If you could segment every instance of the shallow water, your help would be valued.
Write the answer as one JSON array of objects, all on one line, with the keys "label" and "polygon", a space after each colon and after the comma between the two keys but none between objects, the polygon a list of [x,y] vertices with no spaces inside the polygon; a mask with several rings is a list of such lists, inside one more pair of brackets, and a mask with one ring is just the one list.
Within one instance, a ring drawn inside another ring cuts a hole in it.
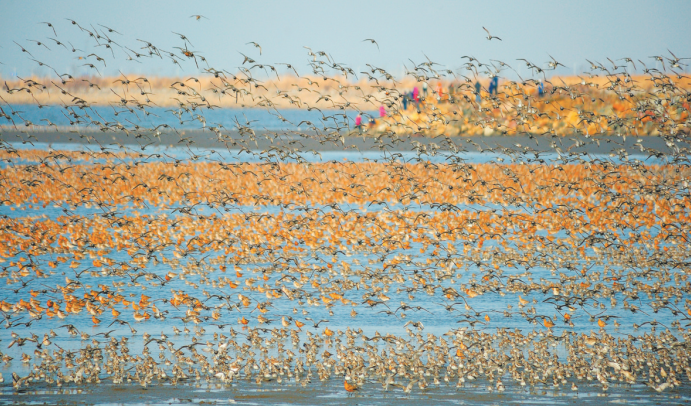
[{"label": "shallow water", "polygon": [[172,386],[164,384],[146,388],[129,385],[112,385],[86,386],[82,388],[65,390],[45,389],[27,390],[12,394],[6,393],[0,396],[0,404],[16,404],[41,405],[56,402],[63,404],[140,405],[187,405],[191,404],[224,405],[228,404],[249,405],[275,404],[280,405],[324,405],[361,404],[384,405],[394,404],[413,405],[437,404],[460,405],[497,405],[501,404],[530,405],[575,405],[630,404],[653,405],[663,403],[686,404],[691,401],[691,393],[680,391],[664,394],[653,393],[643,385],[624,385],[612,387],[608,392],[582,386],[576,392],[569,387],[551,387],[529,388],[507,385],[502,393],[488,388],[485,382],[479,382],[458,388],[446,385],[406,394],[400,389],[383,390],[379,383],[366,384],[359,392],[351,394],[346,392],[339,382],[315,382],[305,389],[300,385],[265,383],[260,386],[252,382],[239,382],[233,385],[195,384]]},{"label": "shallow water", "polygon": [[[276,286],[289,271],[276,266],[280,254],[256,256],[247,261],[232,264],[243,276],[234,277],[218,268],[223,251],[192,252],[178,257],[174,246],[162,248],[144,262],[145,267],[117,274],[112,267],[88,267],[88,260],[75,269],[61,262],[46,279],[25,278],[3,289],[3,301],[26,297],[29,290],[42,291],[51,298],[50,290],[80,275],[79,295],[102,285],[113,286],[119,282],[122,295],[134,301],[143,293],[165,311],[165,319],[136,322],[132,313],[124,312],[117,318],[128,325],[114,323],[104,314],[100,325],[95,325],[86,310],[63,321],[46,317],[32,320],[25,312],[22,316],[7,315],[0,336],[1,343],[10,345],[13,332],[24,338],[33,333],[40,337],[52,330],[58,335],[51,339],[54,347],[75,352],[89,344],[101,348],[109,341],[103,335],[119,340],[128,337],[130,354],[143,354],[143,333],[169,336],[177,347],[194,343],[217,342],[213,334],[237,335],[239,343],[248,331],[238,324],[239,318],[257,315],[234,300],[209,296],[228,293],[223,289],[199,288],[202,282],[228,276],[241,282],[233,294],[241,293],[256,302],[265,300],[242,283],[266,274],[265,285]],[[613,382],[606,391],[596,384],[570,379],[556,389],[551,383],[523,387],[506,376],[503,392],[481,377],[458,388],[454,381],[404,393],[400,386],[383,392],[380,382],[367,378],[359,393],[347,394],[340,376],[321,382],[314,375],[306,388],[287,377],[280,385],[275,379],[261,384],[241,377],[231,384],[200,382],[196,384],[159,382],[144,389],[134,383],[69,384],[63,389],[37,382],[19,391],[12,388],[11,373],[27,376],[38,359],[25,364],[19,360],[25,352],[37,358],[34,342],[3,348],[2,353],[15,359],[0,366],[5,379],[0,402],[38,404],[56,402],[118,404],[342,404],[500,404],[613,404],[620,403],[655,404],[661,401],[689,402],[687,377],[680,377],[682,387],[659,394],[640,382],[624,386]],[[615,339],[642,335],[668,328],[680,318],[667,309],[651,313],[652,297],[642,295],[634,301],[642,311],[636,312],[590,297],[581,303],[571,319],[575,326],[564,323],[555,305],[563,297],[545,291],[522,294],[533,314],[546,315],[559,322],[548,331],[535,319],[531,321],[519,314],[518,293],[491,290],[472,298],[451,300],[438,293],[408,295],[416,285],[411,279],[382,288],[388,302],[365,307],[366,290],[351,290],[346,297],[354,303],[326,306],[285,299],[273,300],[267,316],[272,324],[252,324],[252,328],[274,328],[284,316],[325,321],[317,329],[308,323],[297,335],[304,343],[313,334],[322,334],[325,326],[337,332],[360,328],[365,337],[388,334],[412,340],[415,330],[407,322],[422,322],[417,332],[441,337],[462,327],[475,332],[493,334],[499,330],[516,331],[547,343],[558,359],[564,362],[569,354],[556,339],[566,333],[577,335],[603,334],[595,322],[603,314],[611,318],[605,331]],[[440,257],[427,245],[412,241],[409,247],[384,250],[379,247],[349,251],[309,249],[298,257],[303,267],[314,267],[309,278],[326,276],[332,280],[360,279],[373,286],[374,282],[354,273],[330,274],[317,270],[329,263],[346,263],[357,272],[385,271],[381,263],[408,255],[413,261],[399,265],[400,273],[410,276],[429,268],[429,262]],[[430,206],[400,203],[365,205],[343,203],[332,206],[312,204],[292,208],[273,205],[235,205],[222,212],[201,204],[193,214],[221,219],[235,215],[302,216],[304,211],[321,212],[320,216],[352,211],[359,214],[426,213],[431,220],[444,215],[441,210]],[[472,286],[497,253],[519,248],[514,244],[502,245],[490,240],[478,251],[471,241],[457,240],[451,244],[457,253],[473,246],[469,254],[454,262],[450,276],[439,283],[440,289]],[[27,219],[37,225],[45,221],[65,221],[66,215],[98,222],[108,214],[95,206],[41,205],[0,206],[0,215],[10,219]],[[114,233],[122,233],[129,218],[157,219],[162,215],[172,221],[190,217],[178,211],[182,205],[145,208],[123,205],[108,209],[118,224],[111,226]],[[196,325],[184,322],[187,308],[167,305],[171,290],[193,292],[205,305],[223,312],[221,319]],[[624,272],[636,265],[609,262],[589,248],[583,252],[590,258],[559,258],[560,273],[587,266],[590,273],[604,273],[606,269]],[[314,156],[310,162],[388,160],[378,153],[336,152]],[[502,211],[535,215],[534,211],[521,207],[488,203],[460,205],[460,210],[491,215]],[[560,282],[559,274],[546,263],[537,263],[529,268],[531,280]],[[151,149],[150,153],[166,153],[161,162],[189,159],[189,152],[181,148]],[[218,159],[240,163],[260,162],[249,155],[224,150]],[[111,251],[108,257],[119,263],[147,254],[142,250],[129,251]],[[469,153],[462,158],[477,164],[496,162],[497,154]],[[527,280],[524,269],[501,267],[501,278],[514,277]],[[188,269],[187,278],[168,281],[149,277]],[[308,297],[318,300],[321,291],[305,282],[303,288]],[[31,163],[20,159],[4,164],[0,169],[25,166]],[[69,336],[66,323],[91,337]],[[41,265],[54,260],[54,254],[31,258]],[[373,348],[392,351],[391,343],[374,341]],[[80,150],[80,145],[51,145],[53,149]],[[555,153],[546,157],[547,164],[562,162],[562,157]],[[468,324],[467,312],[488,316]],[[3,259],[4,266],[23,257],[24,253]],[[72,165],[96,165],[102,161],[73,161]],[[562,232],[551,235],[558,241],[565,241],[569,236]],[[397,160],[406,161],[417,155],[403,152]],[[190,332],[177,335],[172,329],[189,327]],[[441,154],[432,160],[438,164],[447,160]],[[18,150],[32,148],[21,144],[11,144]],[[266,355],[282,356],[274,347]],[[683,341],[682,333],[672,329],[671,333]],[[335,352],[333,342],[322,347]],[[402,301],[413,309],[401,310]],[[149,345],[154,355],[158,353],[153,343]],[[578,384],[579,390],[570,390],[573,382]],[[31,321],[30,328],[17,324]],[[203,158],[208,151],[196,150]],[[549,236],[544,230],[535,235]],[[356,318],[349,313],[357,308]],[[640,276],[638,282],[650,283]],[[289,348],[290,339],[282,339]],[[661,286],[674,285],[669,280]],[[653,238],[658,230],[650,229]]]}]

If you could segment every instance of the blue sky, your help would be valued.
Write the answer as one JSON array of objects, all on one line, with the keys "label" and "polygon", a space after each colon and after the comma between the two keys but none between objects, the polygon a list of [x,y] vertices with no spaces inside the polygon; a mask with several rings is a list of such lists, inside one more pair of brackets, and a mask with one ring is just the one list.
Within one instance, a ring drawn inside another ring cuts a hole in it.
[{"label": "blue sky", "polygon": [[[327,52],[336,60],[360,71],[369,63],[400,75],[405,64],[424,62],[425,56],[449,69],[461,67],[463,55],[471,55],[484,62],[494,59],[508,63],[524,76],[530,76],[524,64],[515,59],[524,57],[537,65],[546,65],[551,55],[567,67],[556,72],[566,74],[588,70],[587,59],[609,65],[607,57],[614,59],[629,57],[655,67],[652,55],[668,55],[668,48],[679,57],[691,56],[691,1],[581,1],[567,2],[541,1],[519,2],[515,1],[479,2],[445,1],[417,2],[412,1],[374,2],[353,0],[346,2],[301,1],[213,2],[189,1],[3,1],[0,22],[0,73],[4,78],[13,75],[48,74],[49,70],[30,60],[13,41],[17,42],[42,62],[50,65],[60,72],[83,73],[91,71],[77,57],[94,53],[104,58],[107,66],[90,59],[102,74],[135,73],[150,75],[194,74],[199,72],[192,61],[182,62],[183,70],[167,60],[156,58],[142,59],[142,64],[127,60],[127,55],[114,45],[115,56],[65,19],[72,19],[86,29],[106,30],[99,23],[123,34],[110,33],[111,39],[140,53],[142,44],[135,39],[146,40],[163,49],[180,53],[172,47],[186,45],[173,31],[183,34],[191,41],[190,49],[205,56],[213,68],[237,71],[243,60],[241,52],[262,63],[292,63],[302,73],[308,73],[307,63],[310,59],[304,46]],[[55,44],[49,36],[85,51],[74,53]],[[483,26],[503,41],[487,41]],[[256,48],[246,43],[252,41],[261,44],[263,54]],[[43,21],[52,22],[57,32],[57,38],[53,32]],[[28,40],[44,41],[51,51]],[[364,41],[367,37],[375,39],[380,47]],[[204,15],[207,19],[189,18],[194,14]]]}]

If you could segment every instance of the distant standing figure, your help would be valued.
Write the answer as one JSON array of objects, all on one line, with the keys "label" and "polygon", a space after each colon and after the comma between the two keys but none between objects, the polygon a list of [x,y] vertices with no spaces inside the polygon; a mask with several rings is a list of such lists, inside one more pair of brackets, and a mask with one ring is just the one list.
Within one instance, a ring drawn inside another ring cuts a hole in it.
[{"label": "distant standing figure", "polygon": [[419,91],[417,87],[416,86],[413,90],[413,101],[417,103],[419,103],[420,99]]},{"label": "distant standing figure", "polygon": [[476,96],[476,102],[480,104],[481,98],[480,94],[481,86],[478,80],[475,84]]},{"label": "distant standing figure", "polygon": [[404,111],[407,110],[408,98],[408,96],[406,92],[405,94],[403,94],[401,98],[403,109]]},{"label": "distant standing figure", "polygon": [[542,81],[540,81],[538,87],[538,93],[541,98],[544,94],[544,85]]},{"label": "distant standing figure", "polygon": [[437,98],[440,102],[443,95],[443,88],[441,82],[438,82],[437,89],[437,94],[438,92]]},{"label": "distant standing figure", "polygon": [[423,97],[426,98],[428,93],[428,87],[427,82],[423,82],[422,87]]},{"label": "distant standing figure", "polygon": [[355,119],[355,125],[359,132],[362,132],[362,118],[361,114],[358,114]]},{"label": "distant standing figure", "polygon": [[379,109],[379,112],[380,118],[386,117],[386,110],[384,106],[385,105],[381,105]]},{"label": "distant standing figure", "polygon": [[496,95],[498,91],[498,77],[496,76],[494,76],[491,81],[490,90],[490,94],[492,94]]}]

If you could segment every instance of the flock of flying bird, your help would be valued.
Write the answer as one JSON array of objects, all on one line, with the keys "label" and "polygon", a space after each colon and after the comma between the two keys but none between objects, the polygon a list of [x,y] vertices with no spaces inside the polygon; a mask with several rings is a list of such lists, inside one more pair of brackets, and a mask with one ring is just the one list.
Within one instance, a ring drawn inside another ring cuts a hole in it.
[{"label": "flock of flying bird", "polygon": [[[168,88],[176,93],[169,113],[182,122],[200,122],[198,135],[189,135],[168,124],[153,126],[118,116],[155,118],[153,78],[122,76],[110,86],[112,119],[71,85],[99,83],[97,77],[82,78],[54,70],[54,79],[21,79],[19,84],[3,84],[0,120],[4,120],[0,174],[0,276],[7,280],[1,296],[3,368],[11,372],[13,391],[92,385],[100,383],[152,385],[208,382],[215,385],[285,384],[306,386],[315,381],[336,382],[347,391],[431,391],[442,386],[485,385],[489,391],[540,387],[573,390],[593,383],[603,389],[646,385],[658,392],[688,389],[691,370],[688,326],[691,320],[689,239],[691,235],[688,144],[688,104],[691,98],[680,71],[646,69],[647,79],[635,79],[624,67],[593,64],[589,80],[602,74],[604,86],[585,84],[557,86],[541,98],[534,90],[559,63],[554,59],[544,68],[525,61],[538,78],[506,83],[497,96],[470,86],[482,73],[497,74],[508,65],[503,62],[485,64],[466,56],[469,79],[428,60],[407,72],[415,84],[465,78],[445,98],[436,93],[405,111],[401,84],[380,67],[359,74],[324,52],[308,49],[311,72],[294,91],[269,91],[254,71],[278,75],[277,68],[245,55],[238,74],[213,68],[182,33],[177,53],[137,38],[139,49],[124,45],[116,29],[68,23],[107,52],[85,56],[92,71],[121,53],[130,59],[166,58],[177,64],[196,64],[204,77],[175,80]],[[241,99],[282,118],[278,103],[321,112],[321,121],[304,121],[285,131],[261,131],[249,120],[235,120],[233,129],[205,121],[204,112],[214,108],[211,95]],[[321,161],[304,147],[311,142],[341,147],[355,130],[350,112],[367,113],[367,104],[388,106],[385,127],[369,135],[383,155],[374,161]],[[433,140],[422,138],[433,124],[463,119],[465,110],[490,127],[505,113],[522,123],[511,127],[513,133],[551,144],[554,149],[542,153],[528,144],[500,148],[440,132]],[[40,95],[51,94],[59,98],[70,127],[29,122],[15,98],[28,95],[41,107]],[[555,107],[547,119],[558,124],[567,99],[573,101],[578,121],[570,141],[552,131],[536,132],[542,109]],[[89,144],[78,151],[36,147],[38,127],[64,132]],[[641,155],[632,155],[620,141],[640,129],[664,137],[667,149],[659,151],[634,143]],[[605,138],[579,129],[604,120],[616,137]],[[98,142],[93,132],[126,134],[131,144]],[[475,164],[465,154],[469,148],[492,152],[497,159]],[[164,133],[179,137],[178,148],[149,147]],[[611,143],[612,156],[589,155],[578,148]],[[60,40],[54,24],[44,23],[54,36],[47,39],[68,52],[84,52]],[[195,137],[212,136],[225,148],[195,149]],[[596,104],[609,97],[630,104],[625,113]],[[298,95],[320,91],[329,82],[334,95],[323,92],[311,106]],[[17,45],[30,57],[46,40]],[[658,57],[672,69],[683,67],[684,58]],[[256,149],[258,138],[269,139],[271,147]],[[365,73],[365,85],[347,82]],[[299,77],[295,64],[284,64]]]}]

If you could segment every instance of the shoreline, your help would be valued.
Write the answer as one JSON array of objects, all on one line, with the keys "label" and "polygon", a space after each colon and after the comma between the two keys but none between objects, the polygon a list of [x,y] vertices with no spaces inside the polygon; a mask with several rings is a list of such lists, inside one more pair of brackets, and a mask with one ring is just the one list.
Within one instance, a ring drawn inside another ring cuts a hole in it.
[{"label": "shoreline", "polygon": [[673,148],[690,149],[691,142],[684,138],[671,147],[666,139],[658,136],[626,137],[604,136],[587,138],[583,136],[565,137],[529,136],[524,135],[502,136],[498,135],[484,136],[474,136],[431,137],[404,135],[394,141],[390,137],[356,136],[343,135],[339,138],[327,138],[314,133],[298,133],[291,131],[255,131],[252,136],[236,131],[223,131],[222,138],[210,130],[195,130],[165,131],[157,133],[142,131],[136,135],[123,132],[104,132],[85,129],[66,131],[29,131],[5,130],[0,128],[0,140],[7,142],[35,142],[51,144],[72,144],[125,145],[143,148],[150,145],[161,147],[190,145],[190,147],[265,150],[271,148],[288,148],[304,152],[315,151],[377,151],[405,152],[423,148],[427,150],[450,151],[454,148],[461,152],[481,152],[486,151],[504,154],[519,150],[530,153],[559,152],[563,154],[573,153],[607,154],[624,151],[629,155],[646,156],[654,152],[665,154],[673,153]]},{"label": "shoreline", "polygon": [[421,391],[416,385],[410,393],[405,393],[401,387],[392,386],[388,391],[381,391],[381,383],[373,380],[368,382],[357,392],[349,394],[344,390],[342,380],[336,377],[325,381],[312,382],[307,388],[291,379],[278,384],[274,379],[257,384],[254,380],[237,379],[232,383],[212,383],[198,384],[190,382],[175,385],[165,382],[143,387],[137,383],[96,385],[68,385],[62,388],[48,386],[11,392],[6,391],[0,395],[0,402],[7,404],[42,403],[82,404],[87,403],[99,404],[103,403],[128,405],[147,404],[185,405],[192,404],[207,404],[211,405],[234,404],[253,405],[267,403],[287,403],[305,405],[335,405],[367,403],[377,405],[398,404],[415,406],[428,404],[432,401],[441,404],[455,404],[461,396],[470,404],[481,404],[504,401],[526,403],[538,403],[546,398],[554,402],[567,401],[571,404],[609,403],[613,399],[628,399],[642,401],[658,401],[658,393],[649,391],[643,384],[623,384],[606,392],[594,385],[582,384],[579,391],[575,392],[565,385],[559,388],[537,385],[527,390],[516,384],[506,383],[505,392],[487,391],[489,381],[482,379],[459,387],[453,382],[435,385]]}]

